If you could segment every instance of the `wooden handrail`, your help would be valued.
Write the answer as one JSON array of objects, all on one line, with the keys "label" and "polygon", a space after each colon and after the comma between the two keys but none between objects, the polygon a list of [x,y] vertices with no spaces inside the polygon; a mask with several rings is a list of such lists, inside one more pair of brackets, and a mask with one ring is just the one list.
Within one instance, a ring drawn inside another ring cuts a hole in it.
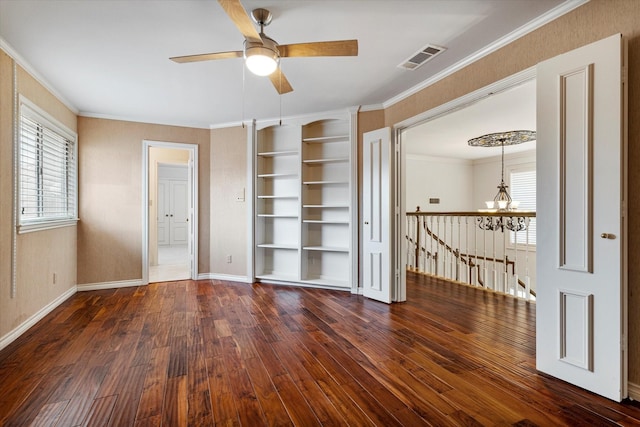
[{"label": "wooden handrail", "polygon": [[428,212],[422,211],[406,212],[406,216],[459,216],[464,217],[468,216],[483,217],[530,217],[536,218],[536,211],[515,211],[493,211],[489,212],[485,211],[472,211],[450,212]]}]

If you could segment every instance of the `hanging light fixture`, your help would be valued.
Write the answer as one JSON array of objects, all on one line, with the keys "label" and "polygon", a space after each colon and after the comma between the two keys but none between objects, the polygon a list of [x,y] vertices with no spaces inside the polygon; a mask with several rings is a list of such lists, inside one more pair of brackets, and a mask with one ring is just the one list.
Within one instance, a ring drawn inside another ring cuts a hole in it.
[{"label": "hanging light fixture", "polygon": [[280,58],[279,50],[275,41],[264,34],[264,27],[269,25],[272,20],[272,16],[271,12],[265,9],[260,8],[252,11],[252,20],[261,27],[259,35],[262,42],[245,40],[244,49],[244,57],[247,68],[253,73],[259,76],[267,76],[273,73],[277,69]]},{"label": "hanging light fixture", "polygon": [[536,131],[517,130],[504,132],[492,133],[468,140],[468,146],[487,147],[495,147],[500,146],[502,150],[501,161],[501,184],[497,186],[498,192],[494,198],[493,207],[497,207],[498,211],[507,211],[515,207],[512,199],[508,191],[504,181],[504,146],[515,145],[530,141],[536,140]]},{"label": "hanging light fixture", "polygon": [[277,69],[279,61],[279,52],[276,43],[268,37],[261,33],[263,43],[258,43],[247,41],[245,41],[244,54],[245,63],[248,69],[253,73],[259,76],[267,76],[271,74]]}]

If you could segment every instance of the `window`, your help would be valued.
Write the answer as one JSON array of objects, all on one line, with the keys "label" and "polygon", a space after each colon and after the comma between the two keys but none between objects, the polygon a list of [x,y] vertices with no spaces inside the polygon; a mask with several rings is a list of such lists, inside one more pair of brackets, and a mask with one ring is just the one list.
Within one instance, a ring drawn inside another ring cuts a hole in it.
[{"label": "window", "polygon": [[18,169],[18,183],[19,199],[18,214],[19,228],[21,232],[37,229],[61,226],[77,219],[77,183],[76,135],[51,119],[36,107],[22,98],[20,108],[20,115]]},{"label": "window", "polygon": [[[510,173],[510,192],[512,199],[519,202],[519,210],[536,211],[536,175],[535,166],[531,167],[518,169],[512,169]],[[531,217],[528,229],[528,237],[526,231],[522,231],[517,233],[511,232],[510,241],[512,244],[516,243],[517,236],[517,244],[527,244],[527,236],[529,245],[536,245],[536,219]]]}]

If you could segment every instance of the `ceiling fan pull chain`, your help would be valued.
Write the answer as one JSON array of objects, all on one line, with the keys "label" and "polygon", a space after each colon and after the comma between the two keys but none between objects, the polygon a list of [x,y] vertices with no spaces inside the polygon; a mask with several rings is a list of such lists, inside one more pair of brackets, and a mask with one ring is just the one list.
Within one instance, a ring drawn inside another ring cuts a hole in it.
[{"label": "ceiling fan pull chain", "polygon": [[243,63],[242,65],[242,104],[241,119],[242,127],[244,130],[245,126],[244,122],[245,116],[245,67]]},{"label": "ceiling fan pull chain", "polygon": [[[279,113],[280,117],[279,121],[279,125],[282,126],[282,94],[279,93]],[[283,76],[281,63],[279,62],[278,66],[280,70],[279,78],[280,82],[279,84],[280,90],[282,87],[282,76]]]}]

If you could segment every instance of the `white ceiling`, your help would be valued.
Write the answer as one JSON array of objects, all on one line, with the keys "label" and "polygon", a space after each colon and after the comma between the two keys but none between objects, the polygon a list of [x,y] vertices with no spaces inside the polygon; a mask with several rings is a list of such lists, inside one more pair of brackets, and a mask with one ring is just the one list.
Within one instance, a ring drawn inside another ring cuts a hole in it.
[{"label": "white ceiling", "polygon": [[[523,84],[495,94],[457,110],[451,113],[412,127],[404,131],[402,137],[403,145],[407,153],[433,157],[455,158],[471,160],[501,155],[501,147],[472,147],[468,145],[468,140],[485,134],[515,130],[536,130],[536,88],[535,79]],[[535,150],[535,141],[517,145],[505,147],[505,154]]]},{"label": "white ceiling", "polygon": [[[246,74],[244,96],[242,59],[234,59],[184,64],[175,64],[167,58],[174,56],[242,49],[243,38],[215,0],[0,0],[0,44],[80,114],[137,121],[206,127],[213,125],[235,123],[253,118],[262,119],[340,109],[360,105],[387,105],[401,94],[446,71],[459,67],[486,50],[533,28],[581,4],[580,0],[242,0],[246,10],[263,7],[272,11],[274,18],[265,33],[282,44],[356,38],[359,42],[359,57],[321,58],[284,58],[282,67],[295,91],[279,97],[267,78]],[[427,44],[447,47],[446,51],[414,72],[396,67]]]}]

